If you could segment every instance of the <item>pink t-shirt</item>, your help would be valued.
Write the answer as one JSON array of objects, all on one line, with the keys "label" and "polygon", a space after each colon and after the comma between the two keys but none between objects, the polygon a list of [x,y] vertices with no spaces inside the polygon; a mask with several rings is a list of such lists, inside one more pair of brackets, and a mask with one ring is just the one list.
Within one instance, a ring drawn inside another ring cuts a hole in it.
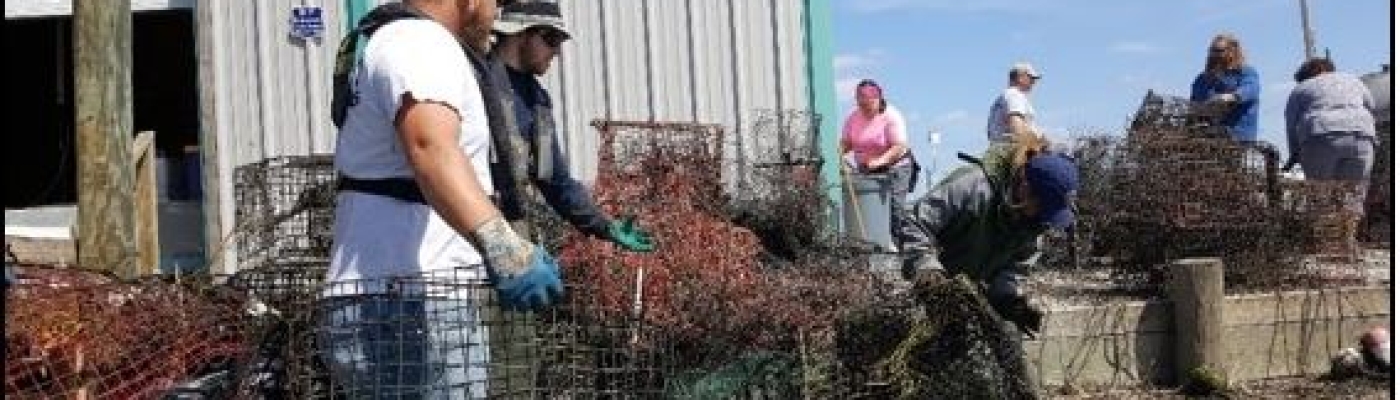
[{"label": "pink t-shirt", "polygon": [[[888,150],[894,143],[903,143],[907,144],[906,125],[901,113],[894,106],[887,106],[884,112],[868,118],[858,109],[851,112],[846,119],[842,133],[842,140],[846,145],[850,152],[854,153],[855,161],[863,165],[869,160],[878,157]],[[903,165],[909,162],[906,157],[893,165]]]}]

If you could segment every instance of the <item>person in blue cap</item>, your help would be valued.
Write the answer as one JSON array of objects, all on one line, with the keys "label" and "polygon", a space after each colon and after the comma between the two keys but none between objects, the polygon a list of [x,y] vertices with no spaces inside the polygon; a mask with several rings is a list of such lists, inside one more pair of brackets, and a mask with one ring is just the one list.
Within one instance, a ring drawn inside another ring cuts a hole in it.
[{"label": "person in blue cap", "polygon": [[960,158],[970,163],[956,169],[909,208],[896,231],[896,240],[903,256],[902,275],[910,281],[941,283],[956,275],[966,275],[985,289],[983,294],[1001,318],[1014,324],[1024,333],[1032,335],[1039,333],[1042,313],[1031,305],[1023,286],[1028,271],[1039,259],[1041,234],[1050,229],[1066,230],[1072,226],[1074,219],[1072,199],[1080,183],[1075,163],[1065,155],[1049,151],[1046,142],[1037,138],[1019,135],[1012,143],[992,145],[980,160],[960,153]]}]

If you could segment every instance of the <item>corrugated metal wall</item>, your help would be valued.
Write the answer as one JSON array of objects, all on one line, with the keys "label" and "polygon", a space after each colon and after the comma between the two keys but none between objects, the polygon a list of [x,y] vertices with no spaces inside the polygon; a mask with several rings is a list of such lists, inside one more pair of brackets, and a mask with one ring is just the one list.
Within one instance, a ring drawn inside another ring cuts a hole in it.
[{"label": "corrugated metal wall", "polygon": [[[596,174],[597,134],[589,124],[596,119],[676,121],[723,124],[729,132],[746,132],[758,110],[809,108],[803,0],[566,0],[561,3],[575,40],[565,43],[560,60],[544,81],[555,97],[561,137],[575,174],[588,181]],[[197,4],[203,8],[208,37],[212,92],[205,96],[214,103],[206,125],[218,136],[219,224],[225,232],[233,225],[232,171],[235,167],[271,157],[333,152],[334,132],[328,116],[330,75],[336,45],[344,30],[344,0],[204,0]],[[292,6],[322,6],[327,30],[320,43],[299,41],[288,34]],[[369,0],[371,6],[387,1]]]},{"label": "corrugated metal wall", "polygon": [[572,171],[589,181],[596,173],[597,134],[589,124],[596,119],[678,121],[723,124],[729,132],[747,132],[758,109],[805,109],[809,107],[803,0],[609,0],[605,1],[563,1],[565,18],[575,38],[564,45],[559,65],[544,79],[559,104],[558,116]]},{"label": "corrugated metal wall", "polygon": [[[203,45],[208,47],[201,56],[202,84],[208,92],[201,97],[207,104],[204,126],[217,140],[217,221],[219,235],[211,234],[210,249],[219,244],[216,236],[223,236],[234,226],[233,169],[239,166],[279,156],[333,152],[334,128],[328,117],[331,73],[336,45],[343,30],[342,0],[203,0],[197,4]],[[292,37],[290,27],[292,9],[296,6],[322,6],[325,29],[323,39],[305,41]],[[226,269],[233,264],[232,256],[226,251],[223,257]]]}]

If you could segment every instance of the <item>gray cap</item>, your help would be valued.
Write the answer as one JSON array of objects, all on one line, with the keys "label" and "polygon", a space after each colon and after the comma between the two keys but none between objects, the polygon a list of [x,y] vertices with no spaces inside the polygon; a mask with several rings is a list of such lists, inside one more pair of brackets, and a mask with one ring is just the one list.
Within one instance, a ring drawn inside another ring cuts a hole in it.
[{"label": "gray cap", "polygon": [[570,36],[563,21],[561,9],[557,1],[551,0],[522,0],[510,3],[501,8],[501,12],[494,24],[494,31],[512,36],[532,27],[550,27]]},{"label": "gray cap", "polygon": [[1019,62],[1015,63],[1011,69],[1012,72],[1019,72],[1024,73],[1028,76],[1038,79],[1042,77],[1042,75],[1036,71],[1036,69],[1028,62]]}]

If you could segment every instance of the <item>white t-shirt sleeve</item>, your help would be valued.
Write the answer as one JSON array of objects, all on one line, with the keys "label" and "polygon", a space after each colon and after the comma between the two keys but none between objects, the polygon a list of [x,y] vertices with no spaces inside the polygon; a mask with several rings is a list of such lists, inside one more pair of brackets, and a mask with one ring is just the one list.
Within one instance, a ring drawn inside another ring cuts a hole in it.
[{"label": "white t-shirt sleeve", "polygon": [[395,118],[403,105],[403,94],[410,94],[416,101],[431,101],[449,106],[463,118],[464,102],[462,88],[470,86],[468,80],[475,78],[462,72],[471,70],[464,57],[442,57],[446,53],[463,51],[458,43],[449,36],[442,34],[442,28],[430,21],[409,20],[389,24],[373,37],[384,39],[375,43],[378,51],[367,52],[367,64],[377,66],[370,72],[386,84],[378,88],[387,103],[391,118]]},{"label": "white t-shirt sleeve", "polygon": [[1029,120],[1033,114],[1033,110],[1027,96],[1019,90],[1013,89],[1009,89],[1004,92],[1003,96],[1006,106],[1006,115],[1020,115]]}]

